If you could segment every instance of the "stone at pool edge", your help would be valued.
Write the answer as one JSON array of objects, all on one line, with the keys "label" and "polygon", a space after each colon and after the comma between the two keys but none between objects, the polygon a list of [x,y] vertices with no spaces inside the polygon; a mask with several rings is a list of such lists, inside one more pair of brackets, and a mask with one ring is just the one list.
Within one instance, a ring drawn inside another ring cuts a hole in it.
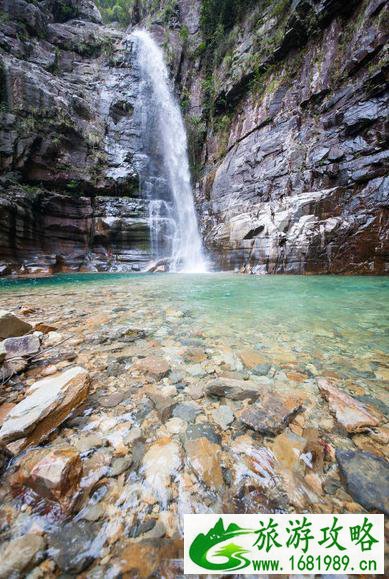
[{"label": "stone at pool edge", "polygon": [[12,337],[18,337],[27,334],[33,330],[33,326],[18,317],[11,312],[4,310],[0,310],[0,339],[4,339]]},{"label": "stone at pool edge", "polygon": [[16,445],[17,452],[31,445],[38,444],[65,420],[69,417],[73,410],[85,401],[89,392],[90,377],[88,372],[83,367],[75,367],[65,371],[61,375],[42,379],[37,382],[30,387],[25,398],[14,407],[7,416],[0,430],[0,443],[6,444],[9,449]]},{"label": "stone at pool edge", "polygon": [[349,493],[357,503],[361,504],[367,511],[377,511],[389,515],[389,466],[387,461],[368,452],[348,450],[336,450],[336,458],[338,463],[341,476]]}]

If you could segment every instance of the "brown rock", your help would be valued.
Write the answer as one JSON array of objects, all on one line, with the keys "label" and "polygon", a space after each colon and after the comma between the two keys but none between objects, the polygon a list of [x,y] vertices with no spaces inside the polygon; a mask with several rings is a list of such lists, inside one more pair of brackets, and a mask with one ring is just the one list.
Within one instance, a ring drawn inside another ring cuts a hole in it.
[{"label": "brown rock", "polygon": [[42,555],[46,545],[44,538],[36,534],[30,533],[14,539],[3,545],[0,551],[0,579],[8,579],[12,577],[19,577],[23,576],[38,563]]},{"label": "brown rock", "polygon": [[74,409],[84,402],[88,394],[90,381],[89,374],[86,370],[80,367],[74,367],[57,376],[42,379],[31,386],[25,399],[14,407],[8,415],[0,431],[0,442],[9,443],[21,439],[25,439],[18,450],[40,442],[51,432],[67,419]]},{"label": "brown rock", "polygon": [[36,324],[35,322],[34,328],[35,330],[43,333],[44,334],[48,334],[48,333],[53,331],[57,331],[58,328],[55,326],[50,325],[43,322],[37,322]]},{"label": "brown rock", "polygon": [[140,360],[135,364],[136,369],[154,379],[160,380],[161,379],[168,375],[170,371],[170,367],[168,363],[164,358],[157,356],[148,356]]},{"label": "brown rock", "polygon": [[203,349],[199,348],[189,348],[185,353],[185,354],[184,358],[186,362],[195,363],[200,363],[207,359],[207,356]]},{"label": "brown rock", "polygon": [[286,400],[273,394],[266,394],[260,402],[243,410],[240,415],[240,419],[244,424],[252,429],[265,435],[271,435],[275,436],[284,430],[288,425],[296,416],[304,411],[304,407],[294,400]]},{"label": "brown rock", "polygon": [[74,504],[78,487],[82,472],[82,465],[80,457],[77,451],[72,447],[66,447],[64,448],[35,450],[29,453],[20,461],[18,469],[11,479],[11,486],[17,489],[25,487],[29,487],[39,496],[48,500],[60,503],[63,509],[69,511]]},{"label": "brown rock", "polygon": [[242,362],[247,368],[251,369],[260,364],[267,363],[265,359],[258,351],[250,349],[245,349],[239,353]]},{"label": "brown rock", "polygon": [[22,320],[9,311],[4,310],[0,310],[0,339],[5,339],[11,337],[15,337],[22,336],[28,333],[33,329],[32,325]]},{"label": "brown rock", "polygon": [[204,437],[193,440],[188,440],[185,446],[189,462],[192,468],[199,478],[208,488],[216,490],[223,487],[223,477],[220,462],[221,449],[218,445],[210,441]]},{"label": "brown rock", "polygon": [[[129,541],[127,545],[123,550],[118,560],[114,560],[114,566],[119,568],[121,572],[126,577],[138,577],[142,578],[151,577],[160,568],[164,561],[168,561],[181,558],[183,555],[182,551],[183,549],[182,540],[173,540],[159,539],[157,540],[145,540],[141,542],[134,541]],[[163,576],[173,576],[172,572],[163,573]]]},{"label": "brown rock", "polygon": [[378,418],[369,412],[364,405],[336,387],[327,380],[323,378],[318,378],[318,386],[320,391],[324,398],[328,401],[330,412],[335,416],[337,421],[349,432],[360,432],[372,427],[378,426],[380,422]]}]

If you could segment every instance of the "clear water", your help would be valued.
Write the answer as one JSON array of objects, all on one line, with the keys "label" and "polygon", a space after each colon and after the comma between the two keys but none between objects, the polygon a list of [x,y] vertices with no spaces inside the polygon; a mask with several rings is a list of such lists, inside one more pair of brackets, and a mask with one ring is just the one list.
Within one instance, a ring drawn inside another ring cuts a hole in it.
[{"label": "clear water", "polygon": [[[50,292],[62,288],[65,294],[66,288],[97,292],[100,286],[111,286],[129,292],[129,307],[142,302],[157,309],[170,306],[174,309],[187,311],[191,324],[219,337],[261,348],[261,344],[271,351],[272,347],[280,346],[301,356],[308,353],[313,360],[347,373],[348,361],[353,359],[356,364],[359,356],[377,351],[388,353],[389,279],[384,277],[292,276],[244,276],[233,274],[208,274],[198,275],[176,274],[73,274],[40,279],[2,280],[0,284],[0,292]],[[343,368],[339,356],[345,364]]]},{"label": "clear water", "polygon": [[[34,319],[52,322],[68,341],[59,347],[77,351],[76,363],[86,367],[93,375],[93,388],[82,416],[61,426],[42,446],[77,445],[91,435],[98,439],[96,446],[81,455],[86,475],[82,483],[86,487],[90,476],[102,477],[96,457],[104,455],[111,464],[113,454],[127,436],[139,429],[138,439],[126,444],[136,459],[123,475],[103,479],[99,501],[102,511],[100,533],[93,546],[94,569],[87,576],[117,576],[115,569],[120,569],[121,553],[134,527],[150,520],[150,501],[157,505],[155,518],[168,513],[173,536],[182,536],[182,514],[193,512],[355,512],[355,502],[347,494],[337,474],[335,459],[326,455],[325,468],[318,463],[313,473],[302,458],[305,443],[317,453],[316,436],[336,448],[363,448],[383,455],[386,451],[383,430],[353,437],[338,428],[315,384],[316,376],[334,377],[340,388],[381,414],[387,412],[388,398],[384,380],[387,376],[388,356],[389,279],[382,277],[361,277],[245,276],[230,274],[76,274],[33,280],[0,280],[0,307],[16,310],[21,304],[35,309]],[[184,441],[190,427],[186,423],[179,434],[167,430],[168,418],[147,406],[150,389],[159,395],[173,381],[171,376],[153,384],[142,381],[135,369],[138,358],[157,352],[167,360],[172,371],[180,374],[187,387],[168,394],[179,404],[193,404],[192,395],[217,374],[244,378],[249,373],[239,361],[243,350],[259,353],[270,370],[271,387],[276,398],[281,393],[306,399],[303,427],[295,424],[276,437],[256,436],[243,428],[238,418],[243,402],[226,400],[222,402],[206,397],[195,398],[199,412],[195,426],[203,423],[221,436],[213,469],[223,466],[226,475],[220,488],[214,488],[197,472]],[[15,499],[5,474],[0,492],[0,519],[3,509],[12,512],[10,534],[17,537],[36,522],[49,533],[64,522],[53,510],[48,515],[39,502],[19,517],[23,497]],[[177,557],[173,557],[167,538],[158,555],[160,576],[172,577],[182,574],[176,571]],[[230,428],[222,431],[215,425],[213,411],[221,404],[230,406],[237,416]],[[114,337],[123,326],[146,330],[146,337],[132,344]],[[128,398],[111,408],[101,404],[102,398],[124,392],[129,394]],[[85,496],[81,511],[72,514],[76,521],[96,502],[96,492]],[[187,352],[197,354],[196,350],[207,354],[200,363],[186,359]],[[120,540],[111,544],[107,538],[120,525]],[[113,556],[106,565],[101,559],[107,553]],[[202,376],[192,372],[199,366],[204,370]],[[110,373],[119,364],[121,371]]]},{"label": "clear water", "polygon": [[[163,52],[153,39],[149,33],[143,30],[137,30],[130,35],[137,43],[139,64],[142,76],[151,86],[153,104],[157,112],[159,129],[158,141],[155,145],[156,150],[160,149],[167,175],[169,186],[174,204],[174,219],[176,226],[173,230],[171,262],[171,271],[204,272],[206,268],[195,210],[189,166],[186,131],[179,106],[174,97],[170,84],[168,70],[163,57]],[[155,219],[150,218],[151,227],[155,226]]]}]

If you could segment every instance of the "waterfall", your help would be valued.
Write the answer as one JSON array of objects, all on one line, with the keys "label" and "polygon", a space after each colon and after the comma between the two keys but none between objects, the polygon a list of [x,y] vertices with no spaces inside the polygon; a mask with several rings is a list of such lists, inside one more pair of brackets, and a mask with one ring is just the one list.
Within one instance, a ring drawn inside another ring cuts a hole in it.
[{"label": "waterfall", "polygon": [[157,117],[157,125],[158,129],[156,137],[160,142],[156,149],[160,150],[166,173],[173,208],[172,215],[168,215],[166,211],[161,213],[161,209],[165,209],[166,205],[159,202],[150,202],[150,216],[151,238],[155,240],[163,227],[169,219],[173,219],[173,227],[168,228],[172,233],[168,243],[170,249],[171,271],[198,272],[206,272],[206,263],[203,255],[202,246],[194,204],[189,167],[186,132],[180,108],[174,97],[172,88],[170,86],[168,70],[163,58],[163,52],[152,38],[148,31],[138,30],[131,34],[137,45],[138,62],[142,79],[148,83]]}]

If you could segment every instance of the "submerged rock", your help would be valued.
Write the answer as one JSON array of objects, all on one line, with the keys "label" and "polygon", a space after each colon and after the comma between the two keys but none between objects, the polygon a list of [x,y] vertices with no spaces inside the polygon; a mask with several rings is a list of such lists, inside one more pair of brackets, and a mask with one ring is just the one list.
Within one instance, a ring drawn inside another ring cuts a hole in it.
[{"label": "submerged rock", "polygon": [[171,479],[181,467],[181,455],[180,446],[168,436],[153,443],[144,456],[142,468],[145,476],[145,481],[150,487],[153,493],[165,504],[170,495],[170,489]]},{"label": "submerged rock", "polygon": [[358,503],[368,510],[382,512],[389,516],[389,466],[387,461],[368,452],[355,451],[349,450],[337,450],[336,457],[342,478],[348,491],[354,499]]},{"label": "submerged rock", "polygon": [[292,400],[289,404],[285,401],[270,394],[259,402],[243,410],[240,416],[240,420],[247,426],[260,433],[274,436],[282,432],[296,416],[304,411],[303,406]]},{"label": "submerged rock", "polygon": [[36,534],[26,534],[11,541],[3,545],[0,549],[0,579],[8,579],[23,576],[35,566],[43,555],[46,544],[44,538]]},{"label": "submerged rock", "polygon": [[207,395],[220,398],[225,397],[234,400],[242,400],[247,399],[256,400],[260,394],[259,386],[255,382],[249,381],[238,380],[231,378],[222,378],[211,381],[205,388]]},{"label": "submerged rock", "polygon": [[249,369],[252,369],[260,365],[265,364],[266,360],[264,359],[263,355],[256,350],[247,349],[240,352],[240,357],[245,367]]},{"label": "submerged rock", "polygon": [[217,491],[223,487],[223,476],[220,464],[220,457],[221,451],[220,446],[210,441],[207,438],[203,437],[193,440],[188,440],[185,445],[188,460],[193,470],[201,481],[209,488]]},{"label": "submerged rock", "polygon": [[39,496],[45,499],[59,503],[64,510],[71,510],[75,500],[78,487],[82,473],[82,465],[80,457],[77,451],[71,447],[64,447],[55,449],[39,449],[31,452],[21,459],[18,469],[11,479],[11,484],[15,489],[19,490],[25,487],[29,487]]},{"label": "submerged rock", "polygon": [[4,446],[0,444],[0,476],[7,466],[9,462],[12,457],[12,455],[5,446]]},{"label": "submerged rock", "polygon": [[380,422],[377,417],[371,414],[362,403],[353,398],[344,392],[341,391],[325,379],[319,377],[318,382],[319,390],[328,402],[331,413],[335,415],[337,421],[350,433],[359,432],[372,427],[378,426]]},{"label": "submerged rock", "polygon": [[22,336],[32,331],[33,329],[32,325],[22,320],[16,316],[11,312],[4,310],[0,310],[0,339],[4,339],[12,337],[17,337]]},{"label": "submerged rock", "polygon": [[163,378],[168,375],[170,371],[170,367],[168,363],[164,358],[157,356],[149,356],[138,361],[135,365],[136,369],[152,378],[159,380]]},{"label": "submerged rock", "polygon": [[58,376],[42,379],[31,386],[25,399],[14,407],[7,416],[5,421],[0,431],[0,442],[7,443],[22,439],[17,448],[21,449],[39,443],[51,432],[67,419],[74,409],[78,407],[87,398],[90,382],[89,373],[81,367],[75,367]]}]

